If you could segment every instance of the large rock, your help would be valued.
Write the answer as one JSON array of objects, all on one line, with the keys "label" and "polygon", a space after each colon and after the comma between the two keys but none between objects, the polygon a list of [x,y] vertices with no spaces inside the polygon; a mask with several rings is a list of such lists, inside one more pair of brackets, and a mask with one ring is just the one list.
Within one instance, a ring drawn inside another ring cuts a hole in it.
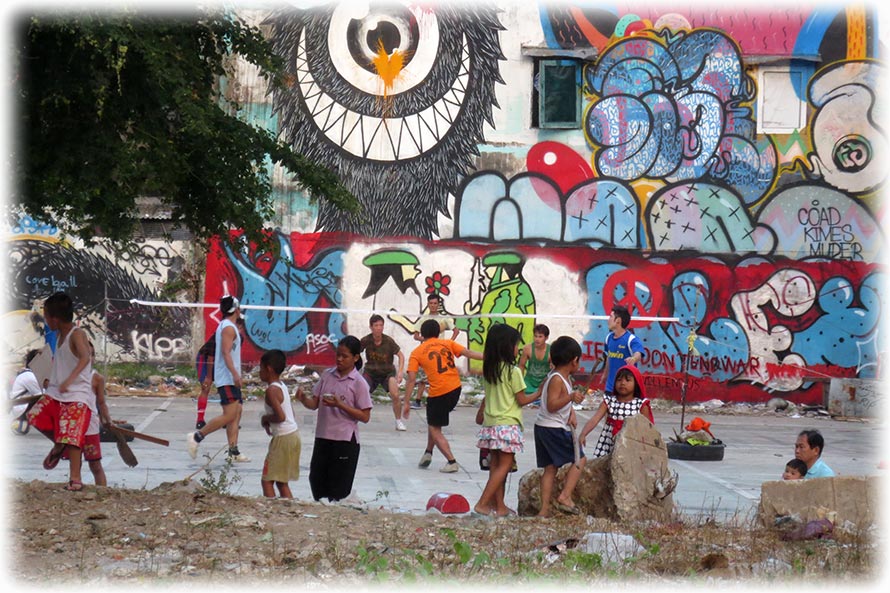
[{"label": "large rock", "polygon": [[[574,500],[579,509],[588,515],[620,521],[645,520],[669,521],[673,508],[672,493],[676,485],[676,476],[669,471],[666,445],[657,429],[643,416],[637,415],[626,420],[616,439],[615,447],[611,455],[588,459],[574,493]],[[543,470],[535,469],[522,476],[519,486],[517,512],[523,516],[536,514],[541,506],[540,481]],[[569,464],[558,471],[554,488],[554,497],[562,490]]]},{"label": "large rock", "polygon": [[807,480],[771,481],[762,483],[760,504],[758,509],[760,521],[767,526],[772,526],[778,516],[796,516],[804,523],[824,518],[831,520],[836,529],[852,532],[869,529],[877,522],[876,514],[880,504],[881,484],[879,477],[836,476],[829,478],[819,478]]}]

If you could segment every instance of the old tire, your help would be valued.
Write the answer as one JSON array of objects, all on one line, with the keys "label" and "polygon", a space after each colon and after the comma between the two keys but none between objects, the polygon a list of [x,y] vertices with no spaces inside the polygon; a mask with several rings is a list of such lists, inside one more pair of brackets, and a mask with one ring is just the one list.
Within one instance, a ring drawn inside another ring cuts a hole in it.
[{"label": "old tire", "polygon": [[667,443],[668,459],[695,461],[722,461],[724,456],[725,448],[725,444],[693,445],[671,441]]}]

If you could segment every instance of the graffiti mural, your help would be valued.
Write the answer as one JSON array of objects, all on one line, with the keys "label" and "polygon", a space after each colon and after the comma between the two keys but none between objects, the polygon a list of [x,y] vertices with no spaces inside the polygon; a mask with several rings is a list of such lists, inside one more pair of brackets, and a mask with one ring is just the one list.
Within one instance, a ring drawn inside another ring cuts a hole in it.
[{"label": "graffiti mural", "polygon": [[291,8],[269,17],[274,48],[285,60],[295,84],[273,95],[283,137],[299,152],[338,173],[363,207],[363,213],[350,217],[323,201],[318,209],[317,230],[354,232],[373,237],[410,235],[430,238],[437,233],[437,214],[447,214],[447,200],[483,139],[483,123],[493,125],[492,110],[496,105],[495,84],[503,82],[499,74],[500,49],[498,35],[501,28],[494,5],[479,2],[471,6],[358,3],[341,3],[303,10]]},{"label": "graffiti mural", "polygon": [[590,92],[598,98],[587,107],[584,130],[595,150],[594,161],[598,174],[627,180],[648,177],[671,181],[694,180],[715,182],[733,188],[745,204],[757,201],[772,184],[776,168],[775,150],[768,140],[757,141],[749,104],[755,96],[753,82],[745,72],[738,49],[730,39],[718,31],[699,30],[674,36],[669,41],[648,37],[630,37],[611,46],[595,65],[586,68],[585,79]]},{"label": "graffiti mural", "polygon": [[[337,340],[347,333],[365,335],[371,310],[384,314],[387,331],[407,354],[418,344],[413,337],[416,322],[425,312],[425,294],[439,293],[460,331],[457,340],[472,350],[481,350],[489,324],[501,321],[515,326],[528,341],[534,323],[547,323],[553,335],[572,335],[583,344],[582,371],[596,370],[607,331],[604,319],[615,302],[627,305],[636,318],[673,318],[677,321],[633,320],[631,327],[646,347],[641,366],[648,382],[658,397],[677,398],[688,371],[690,402],[716,398],[731,401],[764,401],[777,392],[798,402],[821,403],[821,385],[814,380],[830,376],[867,378],[877,376],[880,362],[879,323],[886,298],[878,288],[886,278],[878,264],[856,261],[792,259],[780,255],[718,258],[671,252],[650,259],[628,250],[525,245],[521,250],[494,249],[481,243],[447,242],[418,242],[407,248],[342,234],[337,241],[325,234],[291,235],[287,242],[296,259],[274,280],[275,259],[249,251],[240,255],[266,283],[288,280],[291,293],[302,289],[305,306],[343,307],[346,317],[310,313],[300,320],[306,325],[304,342],[291,341],[288,352],[291,363],[330,364]],[[219,249],[207,265],[223,274],[224,284],[237,296],[245,295],[231,252]],[[268,326],[264,310],[247,310],[248,324]],[[256,351],[264,333],[249,329],[248,346]],[[275,304],[287,290],[281,287],[264,293]],[[334,286],[317,280],[311,292],[306,291],[308,277],[333,280]],[[355,282],[337,284],[337,277],[351,277]],[[345,319],[345,326],[338,331],[331,324]],[[278,317],[277,322],[285,332],[285,317]]]},{"label": "graffiti mural", "polygon": [[[253,120],[261,122],[298,151],[338,173],[365,208],[361,216],[348,216],[303,194],[280,170],[272,179],[278,203],[271,221],[273,248],[210,243],[205,280],[205,336],[215,329],[219,315],[212,309],[222,294],[237,295],[248,309],[245,360],[256,360],[263,349],[282,348],[291,363],[330,365],[336,344],[346,333],[365,335],[371,310],[384,314],[388,332],[407,353],[417,345],[412,333],[431,293],[443,297],[445,313],[455,318],[461,344],[480,351],[493,321],[516,325],[527,342],[534,323],[547,323],[553,336],[572,335],[584,345],[583,370],[593,371],[602,353],[606,315],[614,303],[627,303],[636,318],[632,327],[646,347],[642,366],[652,394],[676,399],[687,376],[690,400],[764,401],[776,393],[800,403],[821,403],[821,380],[839,377],[880,378],[886,351],[879,328],[887,297],[883,264],[887,210],[881,199],[887,183],[886,66],[879,60],[875,11],[865,5],[772,7],[659,5],[634,1],[609,4],[534,3],[508,7],[503,3],[326,3],[251,12],[289,68],[285,88],[268,89],[245,72],[229,87]],[[144,319],[125,304],[133,296],[155,300],[181,264],[179,249],[152,242],[128,256],[69,248],[52,225],[23,218],[10,233],[12,269],[21,269],[8,290],[15,305],[32,314],[36,293],[61,282],[89,296],[100,291],[81,270],[110,278],[120,305],[120,325],[108,329],[120,350],[159,360],[187,347],[186,323],[155,311]],[[539,76],[541,59],[576,64],[573,88],[582,109],[574,128],[540,128],[533,111],[547,91]],[[39,319],[28,317],[29,331],[39,337]],[[779,117],[789,103],[790,123]]]},{"label": "graffiti mural", "polygon": [[873,61],[847,61],[830,67],[816,74],[809,87],[809,101],[816,110],[811,122],[813,153],[808,157],[813,173],[827,184],[840,190],[858,193],[872,191],[884,183],[888,174],[885,160],[877,157],[887,154],[887,140],[873,116],[877,107],[874,91],[879,85],[881,78],[886,75],[885,68]]},{"label": "graffiti mural", "polygon": [[[287,236],[275,232],[272,247],[264,248],[252,243],[236,250],[228,243],[215,240],[208,252],[206,302],[216,304],[223,295],[231,294],[238,298],[245,312],[246,339],[242,351],[242,360],[257,362],[264,350],[279,349],[288,354],[297,354],[305,364],[331,360],[339,339],[345,336],[344,317],[341,313],[290,310],[285,308],[340,308],[342,304],[341,286],[343,271],[342,250],[328,247],[316,236]],[[205,309],[205,334],[208,338],[219,323],[218,310]]]},{"label": "graffiti mural", "polygon": [[[175,245],[148,242],[136,245],[126,252],[114,251],[102,244],[84,248],[62,238],[54,227],[23,217],[7,237],[7,268],[10,272],[6,288],[6,301],[12,307],[6,318],[13,335],[7,335],[9,351],[15,352],[41,346],[46,329],[41,316],[43,301],[56,291],[68,292],[74,301],[79,322],[87,331],[96,346],[115,359],[128,360],[162,360],[191,359],[191,339],[188,314],[183,309],[166,309],[161,312],[130,304],[131,299],[154,301],[167,299],[161,295],[166,284],[175,280],[177,271],[183,268],[183,259]],[[105,337],[109,342],[109,349],[105,349]]]}]

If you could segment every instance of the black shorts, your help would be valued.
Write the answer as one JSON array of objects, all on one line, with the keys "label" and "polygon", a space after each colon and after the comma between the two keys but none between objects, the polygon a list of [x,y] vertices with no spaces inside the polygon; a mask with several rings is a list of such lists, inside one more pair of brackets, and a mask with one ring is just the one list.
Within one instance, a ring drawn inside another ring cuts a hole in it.
[{"label": "black shorts", "polygon": [[[537,467],[542,468],[552,464],[558,469],[567,463],[574,463],[574,447],[571,432],[559,428],[534,425],[534,436]],[[583,450],[579,446],[579,456],[584,456]]]},{"label": "black shorts", "polygon": [[373,393],[378,386],[382,386],[387,393],[389,390],[388,384],[389,378],[396,376],[394,372],[386,374],[372,374],[365,372],[363,376],[368,384],[369,388],[369,393]]},{"label": "black shorts", "polygon": [[450,412],[453,411],[459,401],[461,392],[461,386],[451,391],[440,396],[428,397],[426,410],[427,416],[427,422],[429,426],[440,427],[448,426]]}]

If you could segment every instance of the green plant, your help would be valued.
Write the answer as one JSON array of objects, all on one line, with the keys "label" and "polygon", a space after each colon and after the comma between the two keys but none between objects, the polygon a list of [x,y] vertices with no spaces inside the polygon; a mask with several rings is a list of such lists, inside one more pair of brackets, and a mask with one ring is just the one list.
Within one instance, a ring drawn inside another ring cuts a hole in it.
[{"label": "green plant", "polygon": [[570,549],[565,552],[563,559],[563,563],[567,568],[575,570],[591,571],[602,567],[602,558],[599,554],[586,552],[576,549]]},{"label": "green plant", "polygon": [[[205,476],[199,479],[199,483],[202,488],[207,491],[227,496],[232,495],[231,488],[242,481],[241,477],[233,467],[233,463],[231,459],[227,457],[222,467],[220,468],[218,476],[213,473],[209,465],[204,467]],[[206,458],[210,459],[209,455],[204,454]]]}]

